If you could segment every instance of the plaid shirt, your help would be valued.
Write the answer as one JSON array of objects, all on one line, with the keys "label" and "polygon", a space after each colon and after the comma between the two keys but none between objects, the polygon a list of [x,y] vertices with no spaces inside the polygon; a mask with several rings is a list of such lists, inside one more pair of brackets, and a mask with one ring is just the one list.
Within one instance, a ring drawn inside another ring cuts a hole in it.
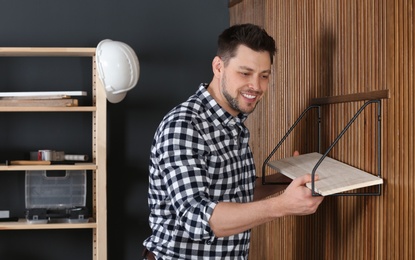
[{"label": "plaid shirt", "polygon": [[149,221],[152,231],[152,235],[144,241],[144,245],[160,259],[248,259],[250,231],[223,238],[216,238],[209,224],[209,220],[215,207],[218,202],[231,202],[242,203],[252,201],[255,181],[255,168],[252,153],[248,144],[249,138],[249,131],[244,125],[245,115],[234,117],[220,107],[207,90],[207,84],[201,84],[197,92],[185,102],[175,108],[166,115],[157,130],[152,144],[150,160],[149,193],[148,202],[151,211]]}]

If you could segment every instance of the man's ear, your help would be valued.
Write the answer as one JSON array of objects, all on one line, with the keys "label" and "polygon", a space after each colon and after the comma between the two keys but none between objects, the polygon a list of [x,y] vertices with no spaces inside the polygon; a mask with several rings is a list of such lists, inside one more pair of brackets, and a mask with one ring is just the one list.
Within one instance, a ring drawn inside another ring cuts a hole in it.
[{"label": "man's ear", "polygon": [[219,76],[221,73],[223,69],[223,62],[219,56],[215,56],[215,57],[212,62],[212,69],[215,76]]}]

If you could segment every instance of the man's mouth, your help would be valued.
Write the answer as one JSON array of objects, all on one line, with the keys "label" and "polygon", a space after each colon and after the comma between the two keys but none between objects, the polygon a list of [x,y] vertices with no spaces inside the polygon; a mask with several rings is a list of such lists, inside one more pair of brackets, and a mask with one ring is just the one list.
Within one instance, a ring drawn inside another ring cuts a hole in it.
[{"label": "man's mouth", "polygon": [[246,93],[241,93],[242,96],[249,101],[255,101],[259,98],[260,94],[255,92],[255,93],[250,92],[248,93],[244,92]]},{"label": "man's mouth", "polygon": [[256,99],[257,95],[250,94],[246,93],[242,93],[242,96],[248,99],[252,100]]}]

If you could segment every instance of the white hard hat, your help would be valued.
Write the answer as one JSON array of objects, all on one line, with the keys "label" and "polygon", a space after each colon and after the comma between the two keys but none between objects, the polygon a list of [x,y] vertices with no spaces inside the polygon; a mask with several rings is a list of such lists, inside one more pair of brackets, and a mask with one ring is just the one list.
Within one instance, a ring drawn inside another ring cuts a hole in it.
[{"label": "white hard hat", "polygon": [[107,100],[112,103],[118,103],[124,99],[128,91],[135,87],[138,81],[140,71],[138,59],[133,49],[128,45],[122,42],[107,39],[101,41],[96,48],[96,54],[98,71],[98,75],[104,86],[106,94]]}]

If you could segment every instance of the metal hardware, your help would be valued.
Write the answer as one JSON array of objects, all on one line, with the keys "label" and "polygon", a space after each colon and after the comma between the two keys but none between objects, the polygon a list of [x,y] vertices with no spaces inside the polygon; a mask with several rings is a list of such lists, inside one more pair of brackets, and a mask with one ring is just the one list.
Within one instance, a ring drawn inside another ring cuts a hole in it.
[{"label": "metal hardware", "polygon": [[321,118],[321,106],[317,105],[312,105],[302,112],[302,113],[292,126],[290,128],[284,136],[279,142],[269,155],[265,160],[262,166],[262,183],[263,185],[272,184],[287,184],[289,183],[281,182],[266,182],[265,169],[265,168],[267,164],[271,158],[279,148],[289,135],[305,115],[312,109],[318,108],[318,122],[319,126],[318,131],[318,140],[319,152],[321,148]]},{"label": "metal hardware", "polygon": [[[317,169],[328,154],[343,136],[350,127],[365,108],[369,105],[375,103],[377,104],[377,123],[376,127],[377,139],[377,168],[378,172],[376,176],[381,177],[381,103],[379,99],[374,100],[370,100],[364,103],[347,124],[334,141],[325,152],[316,164],[311,173],[312,177],[311,185],[312,195],[315,196],[319,196],[321,195],[315,192],[315,176]],[[299,117],[276,146],[265,160],[262,167],[262,184],[272,184],[276,185],[285,184],[289,183],[277,182],[266,182],[265,168],[271,158],[280,147],[289,135],[302,119],[311,109],[318,108],[318,149],[321,154],[321,105],[311,105],[305,109]],[[373,192],[368,192],[338,193],[329,196],[381,196],[381,187],[380,183],[377,187],[377,191]]]}]

